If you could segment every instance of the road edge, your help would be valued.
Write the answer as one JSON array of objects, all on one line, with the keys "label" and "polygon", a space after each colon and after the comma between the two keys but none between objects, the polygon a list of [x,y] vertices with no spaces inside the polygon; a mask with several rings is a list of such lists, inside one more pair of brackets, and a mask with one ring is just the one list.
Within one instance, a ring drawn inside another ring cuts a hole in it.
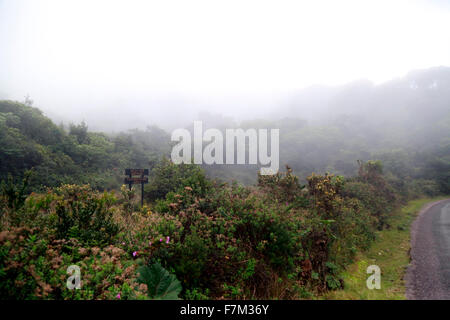
[{"label": "road edge", "polygon": [[[414,284],[414,271],[416,267],[414,256],[414,250],[417,239],[418,230],[424,217],[426,212],[434,206],[446,201],[450,200],[450,198],[447,198],[436,201],[430,202],[424,205],[420,210],[416,216],[411,224],[410,229],[410,249],[408,252],[410,262],[405,273],[404,279],[405,285],[405,296],[407,300],[417,300],[415,295]],[[434,246],[432,246],[431,250],[434,250]]]}]

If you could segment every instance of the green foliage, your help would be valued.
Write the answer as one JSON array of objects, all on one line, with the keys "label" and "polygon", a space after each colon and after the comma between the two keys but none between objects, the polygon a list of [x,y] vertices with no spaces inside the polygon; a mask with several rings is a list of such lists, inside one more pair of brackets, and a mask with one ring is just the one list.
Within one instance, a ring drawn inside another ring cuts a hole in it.
[{"label": "green foliage", "polygon": [[33,191],[43,191],[47,186],[54,187],[64,184],[80,184],[89,183],[96,189],[114,189],[123,182],[123,168],[149,168],[155,165],[155,159],[167,154],[170,150],[169,135],[165,132],[155,127],[149,127],[145,130],[135,130],[113,136],[88,131],[87,125],[83,121],[80,125],[70,124],[67,133],[63,126],[58,127],[39,110],[30,106],[10,101],[0,101],[0,180],[7,179],[8,174],[15,176],[23,176],[26,170],[34,168],[34,173],[29,182]]},{"label": "green foliage", "polygon": [[199,289],[197,288],[195,288],[191,290],[186,290],[186,292],[184,296],[186,300],[208,300],[209,298],[209,291],[207,288],[204,293]]},{"label": "green foliage", "polygon": [[[0,300],[11,299],[23,300],[54,299],[90,300],[95,299],[116,299],[119,293],[122,299],[146,299],[146,291],[136,282],[136,264],[130,259],[130,255],[120,248],[111,246],[101,249],[97,247],[85,248],[76,239],[64,240],[51,240],[44,237],[42,231],[25,227],[20,227],[0,232]],[[72,265],[77,265],[81,271],[81,289],[70,290],[65,286],[68,278],[67,268]]]},{"label": "green foliage", "polygon": [[450,194],[450,142],[446,142],[437,149],[436,154],[432,159],[428,160],[428,175],[435,180],[438,185],[441,192],[445,194]]},{"label": "green foliage", "polygon": [[122,207],[127,216],[130,216],[132,213],[136,208],[135,203],[133,203],[133,199],[134,201],[136,197],[136,191],[134,187],[133,186],[130,190],[128,186],[124,185],[122,185],[121,189],[120,189],[122,197]]},{"label": "green foliage", "polygon": [[58,219],[56,225],[56,234],[59,239],[65,239],[74,238],[79,239],[82,243],[94,245],[101,245],[108,244],[119,231],[119,226],[113,221],[112,212],[109,207],[114,203],[115,199],[111,194],[105,193],[100,195],[92,191],[89,186],[83,186],[65,185],[57,189],[58,194],[62,194],[63,198],[56,202],[56,212]]},{"label": "green foliage", "polygon": [[194,194],[198,196],[204,196],[208,190],[210,183],[206,178],[204,171],[199,166],[195,165],[184,164],[176,165],[166,158],[163,158],[153,169],[150,174],[149,181],[145,188],[145,197],[150,201],[154,201],[158,199],[163,199],[171,192],[178,192],[186,187],[191,188]]},{"label": "green foliage", "polygon": [[149,266],[141,266],[138,270],[139,276],[137,280],[140,283],[146,284],[148,289],[148,294],[149,298],[159,300],[177,300],[182,288],[180,283],[173,274],[172,276],[167,270],[165,270],[159,263],[155,263]]},{"label": "green foliage", "polygon": [[23,206],[28,195],[27,191],[30,177],[32,173],[31,171],[26,171],[24,177],[20,184],[16,184],[13,179],[12,175],[8,175],[7,181],[2,181],[0,188],[0,194],[6,198],[6,203],[9,208],[15,210],[19,210]]},{"label": "green foliage", "polygon": [[284,174],[279,172],[274,175],[262,175],[258,173],[258,186],[263,189],[269,195],[271,194],[277,201],[284,202],[290,202],[298,200],[299,191],[303,188],[300,186],[299,181],[297,176],[293,175],[292,170],[289,166],[286,166],[286,171]]},{"label": "green foliage", "polygon": [[72,124],[69,126],[69,134],[75,136],[79,144],[84,144],[88,143],[88,128],[85,122],[83,121],[80,125],[76,125]]},{"label": "green foliage", "polygon": [[[232,298],[248,298],[252,297],[269,298],[276,292],[271,275],[296,280],[303,285],[322,290],[337,288],[339,281],[329,259],[342,266],[351,262],[357,248],[367,248],[374,239],[374,218],[357,199],[346,199],[340,194],[346,182],[343,177],[313,175],[309,180],[308,192],[300,187],[296,179],[289,170],[285,173],[269,178],[261,178],[257,188],[247,188],[234,184],[230,186],[223,184],[212,185],[205,197],[194,196],[189,186],[176,193],[169,193],[166,199],[157,203],[155,210],[173,217],[181,227],[170,233],[173,243],[168,246],[159,246],[152,251],[151,261],[160,260],[173,270],[185,286],[185,295],[190,295],[197,289],[209,289],[214,296],[228,296]],[[286,298],[291,296],[286,292]]]}]

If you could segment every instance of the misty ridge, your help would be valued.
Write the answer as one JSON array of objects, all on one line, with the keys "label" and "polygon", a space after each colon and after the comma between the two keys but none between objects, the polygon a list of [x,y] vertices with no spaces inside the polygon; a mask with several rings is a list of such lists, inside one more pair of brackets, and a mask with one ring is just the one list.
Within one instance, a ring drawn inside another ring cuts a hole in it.
[{"label": "misty ridge", "polygon": [[[201,120],[211,127],[236,127],[243,122],[256,119],[265,120],[280,120],[284,118],[296,118],[307,121],[308,124],[324,124],[336,121],[340,117],[351,118],[361,124],[372,126],[378,123],[388,125],[404,124],[409,127],[416,116],[418,122],[440,118],[448,107],[450,67],[440,67],[411,71],[406,76],[376,85],[368,80],[356,80],[345,85],[337,86],[314,85],[302,89],[283,92],[233,93],[226,95],[189,95],[175,92],[137,93],[122,99],[114,98],[105,95],[100,98],[96,95],[90,100],[80,101],[78,97],[68,98],[67,106],[52,107],[41,105],[36,100],[34,106],[38,107],[55,122],[67,124],[85,121],[91,130],[111,133],[133,129],[144,129],[150,125],[155,125],[169,132],[174,129],[190,126],[194,120]],[[422,108],[432,109],[424,115]],[[432,118],[422,118],[427,115]]]},{"label": "misty ridge", "polygon": [[[123,105],[109,107],[105,109],[92,107],[84,120],[91,129],[112,134],[122,131],[137,129],[143,130],[152,125],[161,128],[169,134],[174,128],[188,128],[192,131],[193,120],[201,120],[205,128],[217,128],[223,131],[227,128],[280,128],[282,137],[294,134],[309,136],[312,128],[332,133],[333,128],[339,128],[341,137],[335,137],[334,144],[341,138],[343,143],[362,138],[366,144],[366,150],[360,150],[359,157],[364,158],[365,153],[405,147],[420,151],[426,151],[438,146],[442,137],[450,137],[450,67],[436,67],[428,69],[411,71],[404,77],[376,85],[367,80],[359,80],[340,86],[312,86],[293,92],[268,97],[269,103],[265,102],[264,95],[256,97],[249,96],[233,97],[212,101],[210,105],[200,99],[184,99],[178,95],[168,95],[160,101],[151,101],[138,103],[123,101]],[[294,141],[286,141],[281,151],[299,147]],[[316,152],[321,153],[330,147],[316,141]],[[307,152],[301,153],[306,145],[299,149],[299,157],[309,158]],[[70,119],[65,119],[64,123],[72,123]],[[52,119],[56,122],[62,119]],[[333,149],[338,152],[336,145]],[[326,168],[315,167],[322,170]]]},{"label": "misty ridge", "polygon": [[[163,156],[169,157],[171,147],[175,143],[170,141],[171,129],[186,128],[193,133],[193,120],[202,120],[204,129],[216,128],[222,131],[233,128],[254,129],[280,129],[280,170],[289,165],[302,180],[312,172],[332,172],[349,176],[354,175],[358,167],[357,160],[381,159],[386,169],[404,178],[409,177],[417,178],[428,175],[424,170],[433,155],[447,155],[450,132],[450,67],[437,67],[428,69],[412,71],[403,77],[377,85],[363,79],[340,86],[313,86],[291,93],[277,96],[278,102],[263,103],[263,109],[250,103],[257,103],[248,96],[242,101],[226,100],[218,104],[213,102],[208,106],[175,96],[168,96],[162,101],[149,100],[140,104],[133,101],[123,101],[123,105],[110,107],[105,109],[94,106],[83,112],[83,122],[49,116],[53,121],[63,127],[66,132],[75,133],[85,130],[105,134],[113,141],[128,141],[140,150],[129,158],[128,166],[151,167]],[[258,165],[202,165],[209,176],[229,181],[236,180],[245,184],[256,183]],[[53,113],[35,102],[34,106],[40,107],[46,115]],[[120,174],[116,174],[116,182],[120,181]],[[77,108],[71,108],[71,112],[76,114]],[[265,100],[258,96],[259,101]]]}]

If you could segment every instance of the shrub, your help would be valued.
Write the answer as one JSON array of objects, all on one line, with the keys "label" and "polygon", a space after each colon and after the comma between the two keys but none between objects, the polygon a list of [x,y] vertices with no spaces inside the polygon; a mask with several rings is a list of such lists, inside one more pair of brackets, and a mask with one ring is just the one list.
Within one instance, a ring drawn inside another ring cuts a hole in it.
[{"label": "shrub", "polygon": [[89,186],[64,185],[56,190],[60,194],[64,197],[56,203],[56,213],[58,217],[56,225],[56,234],[59,239],[63,239],[76,238],[86,244],[101,246],[110,243],[114,236],[118,233],[119,229],[118,225],[113,220],[113,213],[110,207],[115,201],[114,195],[106,193],[99,194],[91,190]]},{"label": "shrub", "polygon": [[14,210],[18,210],[23,206],[28,194],[27,190],[32,171],[26,171],[22,180],[20,184],[19,183],[15,184],[12,175],[8,175],[8,179],[6,182],[2,181],[1,188],[1,193],[6,199],[8,207]]},{"label": "shrub", "polygon": [[190,187],[197,196],[204,196],[208,190],[210,182],[207,179],[203,170],[197,165],[184,164],[176,165],[166,158],[163,158],[162,161],[155,166],[150,173],[149,182],[145,187],[145,198],[152,202],[158,199],[164,199],[169,192],[176,192],[186,187]]},{"label": "shrub", "polygon": [[[65,240],[49,240],[40,238],[41,234],[38,230],[22,227],[0,232],[0,299],[16,299],[20,300],[29,299],[115,299],[119,293],[122,299],[146,299],[145,289],[136,282],[136,264],[124,250],[118,247],[110,246],[101,249],[97,247],[87,248],[82,246],[80,242],[75,239]],[[65,286],[68,278],[67,268],[72,265],[78,265],[81,270],[81,290],[70,290]]]}]

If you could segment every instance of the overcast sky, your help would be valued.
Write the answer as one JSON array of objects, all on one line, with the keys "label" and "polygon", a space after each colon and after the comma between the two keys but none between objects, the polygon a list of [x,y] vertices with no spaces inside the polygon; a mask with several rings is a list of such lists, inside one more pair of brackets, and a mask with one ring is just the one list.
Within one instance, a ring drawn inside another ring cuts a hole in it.
[{"label": "overcast sky", "polygon": [[[150,108],[157,108],[149,101],[155,98],[159,101],[167,96],[192,97],[207,106],[208,101],[225,97],[261,97],[274,92],[294,90],[313,84],[340,84],[358,79],[365,78],[377,83],[401,76],[413,69],[442,65],[450,66],[450,11],[448,1],[410,0],[358,0],[264,1],[228,0],[224,1],[204,0],[159,1],[105,0],[0,0],[0,97],[21,100],[28,92],[38,106],[51,113],[86,116],[92,109],[103,110],[132,99]],[[242,109],[238,102],[235,109],[231,106],[229,110]]]}]

